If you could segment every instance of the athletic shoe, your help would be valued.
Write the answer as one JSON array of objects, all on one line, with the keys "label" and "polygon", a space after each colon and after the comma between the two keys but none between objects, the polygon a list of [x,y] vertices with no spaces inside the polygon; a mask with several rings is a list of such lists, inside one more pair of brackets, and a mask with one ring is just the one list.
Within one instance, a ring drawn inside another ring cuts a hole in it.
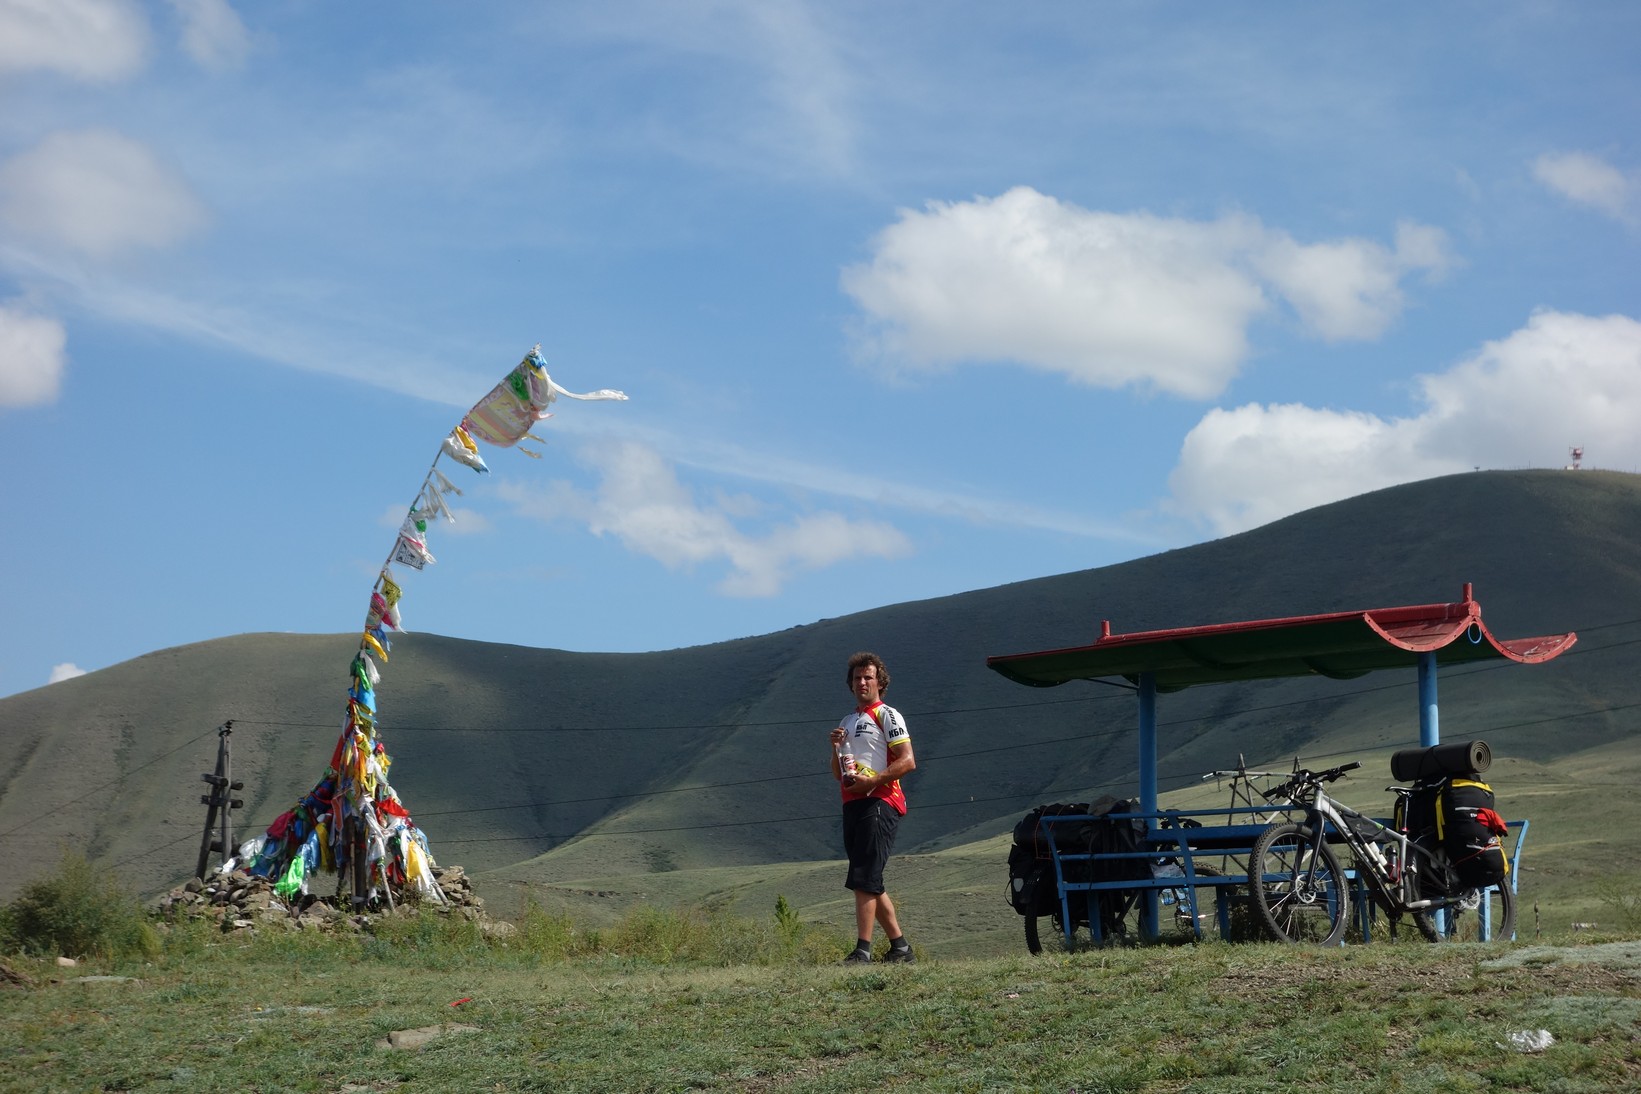
[{"label": "athletic shoe", "polygon": [[891,948],[882,959],[886,962],[915,963],[916,959],[913,951],[909,946],[903,949]]},{"label": "athletic shoe", "polygon": [[842,964],[870,964],[872,959],[869,951],[864,951],[859,949],[855,949],[839,963]]}]

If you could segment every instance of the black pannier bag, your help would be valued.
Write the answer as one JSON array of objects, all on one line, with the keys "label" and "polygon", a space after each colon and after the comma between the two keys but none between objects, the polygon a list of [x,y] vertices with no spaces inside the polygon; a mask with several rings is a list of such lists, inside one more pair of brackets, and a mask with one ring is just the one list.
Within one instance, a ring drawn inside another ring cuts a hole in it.
[{"label": "black pannier bag", "polygon": [[1432,850],[1437,846],[1436,825],[1436,813],[1441,790],[1446,782],[1445,778],[1415,783],[1409,795],[1398,798],[1395,806],[1394,825],[1416,843]]},{"label": "black pannier bag", "polygon": [[[1138,804],[1106,796],[1093,803],[1057,803],[1041,806],[1026,814],[1015,826],[1008,862],[1010,880],[1007,896],[1010,904],[1021,916],[1049,916],[1060,909],[1052,858],[1042,817],[1087,816],[1089,820],[1053,823],[1054,842],[1062,857],[1062,868],[1067,882],[1122,880],[1149,877],[1149,867],[1146,858],[1063,861],[1064,855],[1139,851],[1138,834],[1132,819],[1110,820],[1105,814],[1133,812]],[[1119,894],[1100,893],[1102,906],[1112,903]]]},{"label": "black pannier bag", "polygon": [[1414,842],[1430,850],[1443,849],[1453,877],[1443,878],[1426,875],[1425,886],[1431,895],[1451,895],[1454,891],[1502,884],[1508,875],[1508,863],[1502,840],[1508,829],[1502,817],[1496,812],[1494,795],[1487,783],[1465,778],[1439,778],[1420,781],[1413,786],[1411,795],[1397,802],[1396,823]]},{"label": "black pannier bag", "polygon": [[[1058,901],[1054,871],[1046,836],[1041,829],[1040,817],[1087,814],[1088,804],[1056,803],[1038,807],[1025,815],[1015,826],[1008,861],[1010,882],[1007,894],[1011,906],[1022,916],[1048,916],[1056,910]],[[1057,838],[1063,838],[1070,824],[1058,825]]]},{"label": "black pannier bag", "polygon": [[1447,781],[1441,793],[1436,818],[1438,836],[1463,888],[1477,888],[1501,884],[1508,875],[1509,865],[1502,841],[1508,830],[1503,818],[1496,811],[1494,794],[1488,784],[1475,780],[1454,778]]},{"label": "black pannier bag", "polygon": [[[1409,795],[1397,797],[1394,815],[1394,826],[1406,835],[1416,846],[1434,853],[1440,846],[1436,819],[1442,791],[1447,783],[1444,777],[1415,782]],[[1429,898],[1450,896],[1457,885],[1457,879],[1443,861],[1426,859],[1420,877],[1420,895]]]}]

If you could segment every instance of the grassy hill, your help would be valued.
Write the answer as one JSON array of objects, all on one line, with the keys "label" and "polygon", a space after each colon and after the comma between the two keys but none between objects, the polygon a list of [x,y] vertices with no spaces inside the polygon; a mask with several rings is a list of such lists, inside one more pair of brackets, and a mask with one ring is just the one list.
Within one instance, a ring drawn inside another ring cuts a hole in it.
[{"label": "grassy hill", "polygon": [[[381,733],[395,762],[390,777],[443,863],[462,863],[503,907],[531,889],[595,915],[638,899],[772,902],[777,890],[812,917],[840,906],[835,788],[826,774],[825,731],[849,706],[842,663],[857,648],[881,652],[895,677],[888,699],[909,717],[921,766],[908,783],[913,806],[892,878],[897,895],[954,941],[1018,929],[1001,901],[1004,832],[1033,804],[1132,791],[1135,767],[1132,694],[1090,682],[1041,691],[1012,684],[984,667],[985,656],[1088,643],[1106,618],[1117,632],[1457,599],[1470,581],[1492,631],[1505,639],[1577,629],[1580,645],[1547,666],[1490,665],[1447,672],[1440,683],[1443,739],[1484,736],[1493,746],[1501,805],[1534,821],[1530,844],[1572,905],[1589,898],[1580,879],[1616,863],[1634,873],[1635,852],[1591,828],[1595,800],[1606,831],[1635,816],[1634,716],[1641,701],[1641,477],[1614,472],[1481,472],[1396,487],[1302,513],[1246,533],[1117,565],[881,608],[731,642],[646,654],[577,653],[413,635],[397,640],[378,693]],[[220,725],[231,719],[234,775],[245,782],[238,831],[258,831],[318,781],[338,734],[354,637],[253,634],[169,649],[0,702],[0,900],[55,863],[66,846],[108,863],[142,892],[156,892],[193,871],[204,817],[199,776],[214,766]],[[1300,679],[1192,689],[1160,701],[1163,789],[1197,792],[1200,773],[1232,765],[1353,756],[1383,774],[1389,751],[1416,743],[1418,715],[1412,669],[1346,682]],[[1384,774],[1352,783],[1348,800],[1371,805]]]}]

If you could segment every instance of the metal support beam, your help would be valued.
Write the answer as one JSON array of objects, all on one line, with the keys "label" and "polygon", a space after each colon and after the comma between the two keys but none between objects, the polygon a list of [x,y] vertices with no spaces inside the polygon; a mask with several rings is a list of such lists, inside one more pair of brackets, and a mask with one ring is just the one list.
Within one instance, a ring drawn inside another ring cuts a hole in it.
[{"label": "metal support beam", "polygon": [[[1140,813],[1154,814],[1158,807],[1158,793],[1156,701],[1157,695],[1154,673],[1143,672],[1138,679],[1139,715],[1139,743],[1138,772],[1140,787]],[[1159,894],[1153,888],[1142,891],[1140,903],[1140,929],[1142,938],[1152,940],[1158,936]]]},{"label": "metal support beam", "polygon": [[1420,747],[1433,747],[1440,742],[1437,691],[1437,670],[1436,655],[1434,651],[1420,653],[1418,664],[1418,681],[1420,712]]},{"label": "metal support beam", "polygon": [[1157,695],[1154,675],[1148,672],[1139,674],[1139,743],[1138,766],[1141,812],[1153,813],[1157,808],[1157,781],[1156,701]]}]

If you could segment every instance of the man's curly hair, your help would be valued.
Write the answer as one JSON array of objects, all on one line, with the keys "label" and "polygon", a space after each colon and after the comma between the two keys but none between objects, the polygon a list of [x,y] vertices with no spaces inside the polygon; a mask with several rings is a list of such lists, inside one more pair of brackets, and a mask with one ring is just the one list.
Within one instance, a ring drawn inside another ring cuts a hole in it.
[{"label": "man's curly hair", "polygon": [[879,686],[880,697],[887,692],[890,680],[890,675],[883,661],[877,654],[870,652],[859,652],[849,658],[846,673],[846,686],[851,688],[856,669],[868,664],[874,666]]}]

